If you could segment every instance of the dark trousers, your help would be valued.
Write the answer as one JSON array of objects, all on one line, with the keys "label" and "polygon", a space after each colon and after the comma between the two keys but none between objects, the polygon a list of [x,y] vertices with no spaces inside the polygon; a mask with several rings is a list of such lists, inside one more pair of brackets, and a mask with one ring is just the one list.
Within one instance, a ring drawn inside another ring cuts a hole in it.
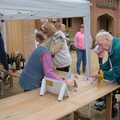
[{"label": "dark trousers", "polygon": [[80,74],[80,73],[81,61],[82,63],[82,69],[84,73],[86,69],[86,50],[78,49],[77,47],[76,51],[77,57],[77,62],[76,66],[77,70],[77,73]]},{"label": "dark trousers", "polygon": [[101,66],[103,63],[103,58],[100,57],[98,58],[99,62],[99,67],[101,70]]},{"label": "dark trousers", "polygon": [[29,90],[24,90],[24,92],[27,92],[31,90]]},{"label": "dark trousers", "polygon": [[70,66],[65,66],[67,67],[60,68],[56,68],[56,70],[67,72],[69,72]]}]

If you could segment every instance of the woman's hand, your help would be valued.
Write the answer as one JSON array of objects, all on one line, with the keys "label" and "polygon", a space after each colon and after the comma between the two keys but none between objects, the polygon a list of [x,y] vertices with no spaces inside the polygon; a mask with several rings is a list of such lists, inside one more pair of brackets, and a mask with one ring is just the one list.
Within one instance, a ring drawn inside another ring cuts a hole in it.
[{"label": "woman's hand", "polygon": [[90,76],[93,81],[96,81],[98,77],[98,74],[94,74]]},{"label": "woman's hand", "polygon": [[65,80],[65,83],[70,86],[74,86],[74,80]]}]

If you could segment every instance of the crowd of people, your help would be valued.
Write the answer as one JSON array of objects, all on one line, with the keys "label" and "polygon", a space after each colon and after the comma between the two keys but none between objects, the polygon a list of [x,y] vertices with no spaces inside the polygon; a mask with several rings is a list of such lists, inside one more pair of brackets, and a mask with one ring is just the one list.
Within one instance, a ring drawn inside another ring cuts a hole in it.
[{"label": "crowd of people", "polygon": [[[67,80],[67,78],[65,78],[55,73],[56,70],[61,71],[68,72],[66,73],[70,72],[70,68],[72,59],[71,56],[69,48],[67,44],[67,38],[65,34],[65,25],[60,22],[57,22],[53,24],[52,22],[46,22],[41,25],[40,29],[36,31],[36,40],[38,44],[36,49],[35,50],[32,54],[28,61],[26,66],[21,75],[20,80],[20,84],[24,90],[24,91],[28,91],[40,86],[42,80],[44,76],[59,80],[65,80],[67,84],[72,85],[74,80]],[[82,68],[83,66],[83,73],[85,73],[86,67],[86,54],[84,36],[84,26],[82,23],[80,26],[80,30],[75,34],[74,41],[74,45],[76,49],[77,60],[76,64],[76,68],[77,74],[81,75],[80,74],[81,61],[83,63]]]}]

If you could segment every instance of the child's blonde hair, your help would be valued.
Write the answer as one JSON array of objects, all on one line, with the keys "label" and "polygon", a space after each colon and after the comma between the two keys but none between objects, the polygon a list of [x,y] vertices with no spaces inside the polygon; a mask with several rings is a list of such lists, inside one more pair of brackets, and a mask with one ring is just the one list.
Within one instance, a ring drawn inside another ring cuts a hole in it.
[{"label": "child's blonde hair", "polygon": [[41,27],[41,29],[42,29],[44,33],[48,33],[48,32],[52,34],[53,34],[57,31],[56,28],[53,23],[49,22],[44,23]]}]

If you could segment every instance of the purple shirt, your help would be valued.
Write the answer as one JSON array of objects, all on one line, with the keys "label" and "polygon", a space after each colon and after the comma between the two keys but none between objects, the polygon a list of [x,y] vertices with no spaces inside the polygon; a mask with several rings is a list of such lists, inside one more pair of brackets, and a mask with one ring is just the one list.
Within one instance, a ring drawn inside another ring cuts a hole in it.
[{"label": "purple shirt", "polygon": [[58,80],[62,80],[62,79],[59,75],[55,73],[55,70],[53,65],[53,61],[52,57],[50,53],[44,53],[42,56],[41,61],[43,65],[44,72],[46,77]]}]

